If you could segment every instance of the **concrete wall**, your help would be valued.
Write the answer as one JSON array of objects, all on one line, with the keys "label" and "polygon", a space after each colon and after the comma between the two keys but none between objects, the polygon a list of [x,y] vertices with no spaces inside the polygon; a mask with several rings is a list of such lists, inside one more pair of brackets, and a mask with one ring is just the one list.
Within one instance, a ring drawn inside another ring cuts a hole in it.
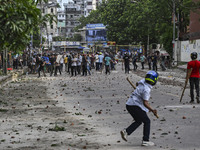
[{"label": "concrete wall", "polygon": [[178,41],[181,43],[177,43],[176,41],[175,48],[175,61],[188,62],[191,60],[190,55],[193,52],[197,52],[198,54],[198,60],[200,60],[200,38],[199,40],[185,41]]}]

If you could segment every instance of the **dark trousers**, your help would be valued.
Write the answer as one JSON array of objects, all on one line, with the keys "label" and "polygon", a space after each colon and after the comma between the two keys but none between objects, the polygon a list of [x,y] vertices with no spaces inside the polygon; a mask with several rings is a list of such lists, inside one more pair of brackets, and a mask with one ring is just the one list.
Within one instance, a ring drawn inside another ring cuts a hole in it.
[{"label": "dark trousers", "polygon": [[133,61],[134,70],[137,70],[137,66],[138,67],[136,63],[136,61]]},{"label": "dark trousers", "polygon": [[149,70],[151,70],[151,62],[148,63],[149,67]]},{"label": "dark trousers", "polygon": [[194,86],[196,90],[196,96],[199,97],[199,78],[191,77],[189,79],[190,85],[190,89],[191,101],[194,101]]},{"label": "dark trousers", "polygon": [[99,70],[99,64],[100,63],[96,62],[96,70]]},{"label": "dark trousers", "polygon": [[46,76],[45,72],[44,71],[44,66],[40,66],[38,70],[38,77],[40,77],[40,71],[43,71],[43,75]]},{"label": "dark trousers", "polygon": [[144,62],[141,62],[142,68],[143,70],[144,68]]},{"label": "dark trousers", "polygon": [[110,75],[110,66],[109,65],[105,65],[106,72],[106,76],[108,72]]},{"label": "dark trousers", "polygon": [[71,66],[71,76],[75,75],[76,77],[77,73],[77,66]]},{"label": "dark trousers", "polygon": [[70,75],[71,63],[68,63],[68,71],[67,71]]},{"label": "dark trousers", "polygon": [[157,64],[155,63],[153,63],[153,70],[156,71],[157,71]]},{"label": "dark trousers", "polygon": [[81,66],[77,66],[77,73],[80,74],[81,74]]},{"label": "dark trousers", "polygon": [[102,63],[99,63],[99,69],[102,69]]},{"label": "dark trousers", "polygon": [[150,121],[149,117],[148,117],[146,112],[141,109],[140,107],[136,106],[132,106],[126,105],[126,108],[132,117],[134,118],[135,122],[132,123],[126,130],[127,134],[129,135],[135,131],[142,123],[144,123],[143,130],[143,141],[149,141],[150,129]]},{"label": "dark trousers", "polygon": [[130,68],[129,67],[129,63],[125,63],[125,73],[129,73]]},{"label": "dark trousers", "polygon": [[54,65],[50,65],[50,76],[52,76],[54,68]]},{"label": "dark trousers", "polygon": [[54,77],[55,76],[57,75],[57,70],[58,72],[58,69],[61,76],[61,71],[60,66],[56,66],[55,69]]},{"label": "dark trousers", "polygon": [[85,64],[83,65],[82,66],[82,76],[85,76],[83,75],[87,76],[87,65]]}]

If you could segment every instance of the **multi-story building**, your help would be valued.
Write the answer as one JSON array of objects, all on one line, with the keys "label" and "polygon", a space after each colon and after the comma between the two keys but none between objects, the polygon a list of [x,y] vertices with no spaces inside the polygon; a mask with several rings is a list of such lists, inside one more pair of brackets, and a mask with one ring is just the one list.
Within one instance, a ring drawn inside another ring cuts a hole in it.
[{"label": "multi-story building", "polygon": [[[52,38],[52,37],[57,36],[57,23],[55,22],[54,21],[51,25],[50,22],[46,22],[47,26],[46,27],[42,26],[41,25],[42,36],[46,38],[46,40],[44,44],[44,45],[46,48],[51,46]],[[42,13],[42,17],[43,16],[47,14],[49,14],[57,16],[57,0],[49,0],[48,3],[41,2],[43,3],[38,4],[38,8],[40,8]]]},{"label": "multi-story building", "polygon": [[66,16],[64,11],[63,10],[59,10],[57,13],[57,21],[58,19],[57,24],[57,31],[58,35],[57,36],[65,37],[66,35]]},{"label": "multi-story building", "polygon": [[66,37],[70,38],[73,37],[74,33],[74,28],[80,24],[79,21],[78,21],[81,16],[83,16],[83,0],[74,0],[74,2],[69,2],[65,4],[64,5],[66,17]]},{"label": "multi-story building", "polygon": [[84,3],[84,16],[87,17],[93,9],[93,5],[91,4],[93,4],[93,0],[85,0]]},{"label": "multi-story building", "polygon": [[93,8],[91,9],[96,10],[97,9],[97,5],[98,7],[102,2],[102,0],[92,0],[92,6]]}]

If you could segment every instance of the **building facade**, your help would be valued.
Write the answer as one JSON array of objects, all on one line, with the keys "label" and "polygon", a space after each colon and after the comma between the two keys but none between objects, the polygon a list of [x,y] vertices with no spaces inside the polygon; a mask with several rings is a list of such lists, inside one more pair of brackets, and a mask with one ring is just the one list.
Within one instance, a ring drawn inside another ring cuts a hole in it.
[{"label": "building facade", "polygon": [[59,10],[57,13],[57,33],[58,35],[57,36],[65,37],[66,35],[66,16],[64,10]]},{"label": "building facade", "polygon": [[[57,23],[55,22],[54,21],[51,25],[48,21],[46,24],[47,25],[46,27],[42,26],[41,27],[41,33],[43,38],[44,36],[46,40],[43,45],[46,49],[49,49],[51,47],[52,43],[52,38],[55,36],[57,36]],[[43,16],[47,14],[49,14],[57,16],[57,0],[49,0],[48,3],[41,2],[43,3],[38,4],[38,8],[41,9],[42,15]]]},{"label": "building facade", "polygon": [[72,38],[75,32],[74,33],[74,28],[80,24],[80,22],[78,21],[80,17],[84,15],[83,6],[83,2],[82,0],[77,1],[79,0],[73,2],[69,2],[65,4],[64,4],[66,19],[66,37],[71,38]]}]

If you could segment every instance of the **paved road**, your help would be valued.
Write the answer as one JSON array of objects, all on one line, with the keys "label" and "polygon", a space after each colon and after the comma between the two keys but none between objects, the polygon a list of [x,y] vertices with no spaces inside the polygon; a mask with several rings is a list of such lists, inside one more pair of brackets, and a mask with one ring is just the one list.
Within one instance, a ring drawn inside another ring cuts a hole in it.
[{"label": "paved road", "polygon": [[[133,89],[126,80],[128,76],[134,84],[144,76],[147,70],[140,70],[136,72],[130,72],[130,74],[125,74],[121,69],[121,65],[119,64],[116,70],[109,75],[102,74],[94,71],[92,75],[85,77],[80,76],[71,78],[66,74],[61,75],[63,76],[42,78],[37,79],[35,75],[29,75],[26,85],[31,84],[35,81],[40,82],[45,86],[48,99],[55,102],[55,113],[57,116],[51,116],[56,120],[64,119],[63,114],[59,117],[59,113],[56,114],[56,109],[63,109],[71,119],[66,121],[71,123],[70,124],[66,124],[67,132],[60,132],[59,135],[53,135],[56,137],[55,142],[62,141],[60,145],[59,143],[55,148],[51,145],[51,149],[84,149],[121,150],[130,150],[134,149],[138,150],[142,150],[146,149],[151,150],[160,150],[164,149],[175,150],[198,150],[200,146],[199,139],[200,139],[199,112],[200,105],[196,104],[188,104],[189,99],[189,90],[186,89],[182,104],[178,102],[181,94],[185,76],[185,72],[181,70],[168,70],[164,72],[158,71],[160,75],[160,82],[153,88],[150,103],[152,107],[158,110],[159,119],[156,119],[150,112],[149,114],[151,121],[151,139],[157,146],[147,148],[141,147],[142,131],[142,126],[137,129],[132,135],[128,137],[128,142],[124,142],[121,138],[119,132],[133,121],[131,117],[127,112],[125,108],[125,103]],[[53,133],[48,133],[49,142]],[[39,133],[35,133],[34,136],[38,136]],[[38,100],[43,100],[41,96]],[[7,143],[2,143],[6,147]],[[20,148],[20,143],[16,147]],[[52,121],[52,117],[48,119]],[[38,146],[37,149],[41,149]],[[58,120],[57,123],[60,125]],[[30,148],[31,143],[29,143]]]}]

